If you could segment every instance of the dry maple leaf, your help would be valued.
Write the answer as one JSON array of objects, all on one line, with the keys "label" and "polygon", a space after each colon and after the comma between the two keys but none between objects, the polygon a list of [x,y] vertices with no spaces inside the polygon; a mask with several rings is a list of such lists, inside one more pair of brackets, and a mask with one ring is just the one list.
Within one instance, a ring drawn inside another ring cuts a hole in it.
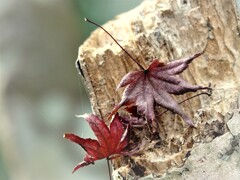
[{"label": "dry maple leaf", "polygon": [[125,75],[117,87],[117,89],[121,87],[127,86],[123,94],[122,99],[119,104],[115,106],[112,112],[109,117],[116,113],[120,107],[125,106],[129,106],[133,105],[137,107],[137,111],[141,114],[145,115],[145,118],[149,121],[154,122],[155,118],[154,108],[155,104],[157,104],[169,110],[178,114],[183,118],[185,122],[191,126],[194,126],[191,120],[182,110],[177,103],[170,94],[174,94],[179,95],[188,92],[194,92],[198,90],[205,89],[210,89],[209,87],[205,87],[197,85],[192,85],[188,83],[178,76],[177,75],[184,71],[188,66],[191,61],[203,53],[198,53],[193,56],[173,61],[165,64],[157,60],[155,60],[149,65],[148,69],[130,72]]},{"label": "dry maple leaf", "polygon": [[94,161],[106,158],[110,158],[114,155],[119,155],[124,154],[124,155],[128,154],[124,150],[128,144],[128,128],[124,128],[122,123],[118,114],[116,114],[113,118],[110,124],[110,125],[109,129],[102,119],[100,119],[96,116],[94,115],[90,115],[84,116],[96,136],[98,140],[94,140],[89,138],[85,139],[80,137],[73,134],[64,134],[64,138],[68,139],[75,143],[79,144],[87,153],[85,157],[83,162],[79,163],[74,169],[73,172],[82,167],[90,164],[94,164]]}]

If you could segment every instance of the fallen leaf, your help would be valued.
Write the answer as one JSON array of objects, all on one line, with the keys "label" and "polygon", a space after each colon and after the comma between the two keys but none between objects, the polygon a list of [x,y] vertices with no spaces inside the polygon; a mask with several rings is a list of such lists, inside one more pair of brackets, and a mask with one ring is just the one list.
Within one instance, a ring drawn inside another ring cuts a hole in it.
[{"label": "fallen leaf", "polygon": [[74,169],[73,172],[82,167],[86,166],[90,164],[94,164],[95,161],[98,160],[106,158],[111,158],[111,156],[116,155],[127,154],[124,150],[128,144],[128,128],[125,129],[121,121],[120,120],[120,116],[117,114],[114,116],[110,124],[110,127],[108,128],[104,121],[100,119],[96,116],[92,114],[85,116],[85,117],[98,140],[94,140],[89,138],[85,139],[80,137],[73,134],[64,134],[64,138],[68,139],[73,142],[79,144],[87,153],[85,157],[83,162],[79,163]]},{"label": "fallen leaf", "polygon": [[209,87],[205,87],[197,85],[192,85],[183,80],[183,79],[177,75],[184,71],[192,61],[194,59],[201,55],[203,53],[198,53],[193,56],[169,62],[165,64],[157,60],[155,60],[149,65],[148,69],[130,72],[125,75],[117,87],[117,89],[123,87],[127,86],[124,91],[122,98],[119,104],[115,106],[112,112],[109,117],[110,117],[116,113],[120,107],[125,106],[131,106],[133,105],[137,107],[137,112],[144,115],[147,120],[154,123],[155,117],[154,108],[156,104],[161,106],[169,110],[178,114],[183,118],[185,122],[191,126],[194,126],[191,120],[182,110],[177,103],[170,94],[174,94],[179,95],[188,92],[194,92],[198,90],[205,89],[210,89]]}]

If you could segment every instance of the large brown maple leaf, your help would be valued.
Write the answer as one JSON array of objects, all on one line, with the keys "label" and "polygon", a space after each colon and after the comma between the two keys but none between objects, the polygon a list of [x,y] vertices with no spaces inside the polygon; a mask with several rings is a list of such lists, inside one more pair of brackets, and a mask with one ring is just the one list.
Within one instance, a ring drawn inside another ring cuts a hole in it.
[{"label": "large brown maple leaf", "polygon": [[73,172],[82,167],[86,166],[90,164],[94,164],[95,161],[98,160],[106,158],[110,158],[114,155],[125,155],[129,152],[126,150],[125,152],[125,149],[128,144],[128,128],[125,129],[121,121],[120,120],[120,115],[116,114],[110,124],[110,125],[109,129],[102,119],[100,119],[96,116],[91,114],[86,116],[85,117],[98,140],[94,140],[89,138],[85,139],[80,137],[73,134],[64,134],[64,138],[68,139],[75,143],[79,144],[87,153],[85,157],[83,162],[79,163],[74,169]]},{"label": "large brown maple leaf", "polygon": [[143,114],[147,120],[153,122],[155,118],[154,108],[155,104],[157,104],[169,110],[178,114],[183,118],[185,122],[191,126],[194,126],[191,120],[182,110],[177,103],[170,94],[174,94],[179,95],[188,92],[194,92],[198,90],[205,89],[209,89],[209,87],[205,87],[197,85],[192,85],[188,83],[178,76],[177,75],[184,71],[188,66],[191,61],[203,53],[198,53],[193,56],[169,62],[165,64],[157,60],[155,60],[149,65],[148,69],[144,70],[130,72],[125,75],[117,87],[117,89],[121,87],[127,86],[123,94],[122,99],[119,104],[115,106],[110,116],[110,117],[117,112],[120,107],[125,106],[129,106],[133,105],[137,107],[137,111],[141,114]]}]

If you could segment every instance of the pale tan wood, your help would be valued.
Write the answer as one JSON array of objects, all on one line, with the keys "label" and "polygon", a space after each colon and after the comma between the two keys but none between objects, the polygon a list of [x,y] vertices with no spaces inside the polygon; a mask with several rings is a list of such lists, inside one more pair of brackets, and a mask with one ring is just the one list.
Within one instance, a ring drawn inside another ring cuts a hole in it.
[{"label": "pale tan wood", "polygon": [[[160,125],[159,132],[160,138],[147,143],[146,148],[137,155],[130,158],[117,158],[113,162],[115,178],[119,177],[130,177],[145,176],[152,173],[156,177],[162,175],[173,167],[178,167],[184,164],[186,158],[186,154],[195,146],[200,143],[212,141],[217,135],[221,135],[228,131],[225,125],[224,118],[228,112],[237,107],[236,102],[240,87],[240,28],[235,1],[231,0],[225,0],[221,1],[215,0],[192,0],[179,0],[175,1],[167,0],[146,0],[138,7],[126,13],[120,15],[113,20],[103,25],[132,56],[136,58],[142,66],[147,67],[151,61],[155,58],[165,62],[189,56],[200,51],[206,51],[203,55],[192,62],[190,66],[181,76],[190,83],[208,86],[211,82],[213,89],[213,93],[211,97],[205,96],[201,96],[181,105],[183,109],[193,120],[198,128],[194,129],[190,128],[181,120],[179,116],[169,112],[157,118]],[[79,60],[84,74],[86,85],[90,95],[93,111],[107,121],[107,117],[114,105],[120,101],[123,90],[115,91],[117,85],[123,76],[130,71],[140,69],[113,41],[107,34],[100,29],[96,29],[79,49]],[[135,135],[144,139],[148,139],[150,135],[147,128],[135,131]],[[186,95],[180,96],[175,96],[178,102],[196,93],[187,93]],[[165,110],[159,107],[159,113]]]}]

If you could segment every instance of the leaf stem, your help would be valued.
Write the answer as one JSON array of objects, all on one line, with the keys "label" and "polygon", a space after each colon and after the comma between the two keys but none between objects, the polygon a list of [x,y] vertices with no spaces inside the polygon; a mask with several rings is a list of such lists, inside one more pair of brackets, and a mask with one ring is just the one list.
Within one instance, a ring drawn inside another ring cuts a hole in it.
[{"label": "leaf stem", "polygon": [[[197,94],[186,99],[179,102],[177,103],[180,104],[181,104],[189,100],[201,95],[206,95],[211,96],[211,91],[210,93],[208,92],[202,92],[198,94]],[[161,116],[170,110],[167,110],[169,109],[166,110],[159,114],[159,116]]]},{"label": "leaf stem", "polygon": [[129,54],[117,41],[107,30],[98,24],[86,18],[84,20],[90,23],[95,25],[96,26],[100,28],[108,34],[115,42],[132,60],[143,70],[145,70],[144,67]]},{"label": "leaf stem", "polygon": [[110,163],[109,161],[111,161],[107,158],[108,171],[109,175],[109,180],[112,180],[111,170]]}]

